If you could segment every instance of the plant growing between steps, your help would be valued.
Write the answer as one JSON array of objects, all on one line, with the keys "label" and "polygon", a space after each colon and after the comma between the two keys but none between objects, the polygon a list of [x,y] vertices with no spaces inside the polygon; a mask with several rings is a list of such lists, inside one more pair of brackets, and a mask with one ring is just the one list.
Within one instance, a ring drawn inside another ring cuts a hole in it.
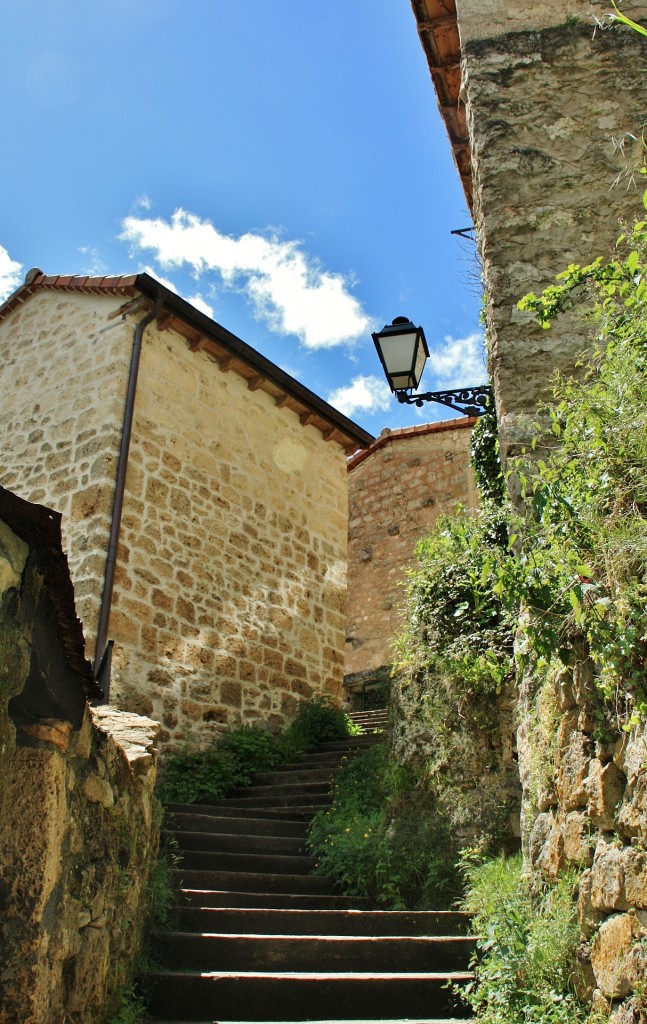
[{"label": "plant growing between steps", "polygon": [[379,744],[362,752],[347,762],[335,779],[331,808],[320,811],[314,818],[309,829],[308,846],[316,860],[318,873],[334,878],[343,894],[366,900],[368,906],[396,910],[423,910],[449,906],[457,894],[457,876],[454,866],[458,851],[443,820],[420,792],[416,792],[415,781],[408,772],[390,761],[383,745]]},{"label": "plant growing between steps", "polygon": [[170,756],[165,762],[160,773],[157,794],[163,802],[206,803],[222,799],[239,787],[249,785],[255,772],[269,771],[296,758],[306,748],[328,740],[343,739],[356,731],[344,711],[328,697],[324,695],[302,701],[294,721],[283,734],[275,734],[259,725],[244,725],[223,734],[212,747],[198,751],[188,751]]}]

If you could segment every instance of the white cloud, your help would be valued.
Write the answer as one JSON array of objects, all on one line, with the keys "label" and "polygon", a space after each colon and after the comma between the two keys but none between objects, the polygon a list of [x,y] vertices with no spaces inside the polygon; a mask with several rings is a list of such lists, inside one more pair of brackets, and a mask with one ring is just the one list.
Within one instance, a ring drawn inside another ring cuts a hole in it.
[{"label": "white cloud", "polygon": [[358,376],[352,380],[350,385],[337,389],[328,395],[328,402],[345,415],[351,416],[360,411],[371,413],[379,411],[387,411],[392,403],[392,396],[389,386],[385,381],[373,376]]},{"label": "white cloud", "polygon": [[429,368],[435,374],[440,390],[483,383],[486,378],[484,355],[484,339],[481,332],[474,332],[466,337],[456,339],[449,335],[445,335],[445,344],[441,350],[431,349],[429,359]]},{"label": "white cloud", "polygon": [[187,301],[193,305],[197,309],[213,319],[214,313],[213,309],[202,297],[198,292],[194,296],[187,297]]},{"label": "white cloud", "polygon": [[0,245],[0,301],[4,301],[18,286],[22,281],[22,265],[11,259],[6,249]]},{"label": "white cloud", "polygon": [[247,233],[237,238],[222,233],[209,222],[178,208],[169,220],[130,216],[124,219],[121,238],[138,248],[153,250],[160,265],[165,268],[187,264],[196,276],[215,271],[226,286],[243,291],[252,305],[255,316],[276,333],[297,335],[307,349],[332,348],[366,335],[370,328],[370,322],[357,299],[349,291],[350,282],[341,275],[328,272],[295,241],[283,241],[274,233],[267,235]]}]

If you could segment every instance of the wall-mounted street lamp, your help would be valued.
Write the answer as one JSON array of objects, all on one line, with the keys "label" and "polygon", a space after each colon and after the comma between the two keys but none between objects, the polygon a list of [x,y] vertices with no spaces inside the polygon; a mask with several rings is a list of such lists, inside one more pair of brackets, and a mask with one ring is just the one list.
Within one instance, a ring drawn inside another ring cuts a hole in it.
[{"label": "wall-mounted street lamp", "polygon": [[417,327],[406,317],[401,316],[394,319],[391,325],[386,325],[381,332],[373,333],[372,337],[390,387],[399,402],[419,406],[428,401],[445,405],[467,416],[482,416],[493,404],[492,388],[488,385],[482,385],[418,394],[411,393],[418,387],[429,352],[422,327]]}]

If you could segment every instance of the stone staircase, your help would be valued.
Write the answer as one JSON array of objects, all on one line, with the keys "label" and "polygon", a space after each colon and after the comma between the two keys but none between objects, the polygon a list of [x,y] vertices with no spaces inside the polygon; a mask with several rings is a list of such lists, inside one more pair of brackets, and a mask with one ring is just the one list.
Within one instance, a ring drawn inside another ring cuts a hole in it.
[{"label": "stone staircase", "polygon": [[323,744],[303,756],[299,763],[256,776],[254,785],[212,805],[168,805],[165,824],[177,843],[183,861],[176,877],[182,899],[174,917],[174,930],[156,936],[156,957],[166,966],[149,972],[147,979],[151,1017],[159,1024],[177,1021],[205,1024],[251,1021],[412,1021],[449,1024],[457,1004],[448,985],[465,983],[471,976],[467,967],[475,941],[467,933],[466,915],[450,912],[387,912],[362,910],[354,899],[339,895],[330,879],[312,874],[313,864],[303,847],[307,826],[316,811],[330,803],[330,778],[343,759],[380,740],[384,712],[363,712],[352,716],[365,732],[342,742]]}]

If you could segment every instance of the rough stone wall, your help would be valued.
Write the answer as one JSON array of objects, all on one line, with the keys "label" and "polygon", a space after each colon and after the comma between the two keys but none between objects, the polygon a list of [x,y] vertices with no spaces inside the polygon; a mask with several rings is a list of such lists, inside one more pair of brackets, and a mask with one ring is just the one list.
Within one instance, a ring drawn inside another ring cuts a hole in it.
[{"label": "rough stone wall", "polygon": [[110,320],[108,315],[121,305],[124,299],[73,295],[40,291],[0,324],[0,374],[2,445],[0,452],[0,483],[27,500],[46,505],[62,513],[64,541],[74,582],[78,615],[82,621],[91,656],[96,631],[126,386],[133,328],[118,318]]},{"label": "rough stone wall", "polygon": [[[485,276],[490,357],[504,454],[527,439],[527,423],[556,370],[572,374],[579,356],[591,347],[589,327],[573,316],[564,316],[546,332],[517,310],[517,301],[530,290],[537,293],[571,262],[583,264],[609,253],[620,231],[619,222],[640,218],[642,185],[634,177],[644,160],[641,130],[645,115],[644,40],[631,30],[593,31],[592,10],[602,14],[609,6],[577,0],[567,8],[554,0],[513,5],[500,0],[458,0],[458,14],[462,48],[463,96],[467,104],[474,183],[474,207]],[[583,870],[579,900],[581,938],[582,991],[616,1024],[632,1024],[645,1019],[644,983],[647,972],[647,750],[644,730],[602,739],[595,711],[590,665],[583,659],[575,669],[555,674],[523,672],[518,737],[523,800],[523,842],[528,865],[553,879],[567,867]],[[622,11],[637,20],[647,21],[647,7],[624,2]]]},{"label": "rough stone wall", "polygon": [[412,562],[415,543],[430,531],[439,515],[451,512],[458,502],[469,508],[477,504],[477,494],[469,457],[471,430],[475,421],[467,418],[382,433],[370,449],[354,457],[349,464],[348,604],[345,671],[347,676],[379,668],[392,663],[390,644],[400,622],[401,588],[407,565]]},{"label": "rough stone wall", "polygon": [[[226,725],[261,719],[271,725],[284,724],[294,711],[298,698],[322,691],[340,696],[343,671],[347,486],[344,450],[286,408],[279,408],[265,392],[249,388],[237,374],[221,372],[204,352],[191,352],[182,336],[150,326],[145,330],[109,636],[115,640],[113,699],[128,710],[147,713],[164,722],[163,742],[203,742]],[[47,504],[63,514],[63,531],[80,612],[91,651],[101,596],[125,392],[134,326],[144,311],[116,317],[124,298],[40,291],[0,324],[0,416],[6,441],[0,459],[0,482],[26,499]]]},{"label": "rough stone wall", "polygon": [[296,413],[278,406],[263,390],[252,391],[238,375],[221,371],[204,352],[191,352],[182,336],[150,326],[144,340],[110,631],[116,642],[113,675],[114,699],[122,707],[148,714],[164,723],[163,742],[202,743],[225,726],[258,720],[277,726],[285,723],[294,712],[298,699],[318,691],[340,696],[343,668],[347,502],[346,459],[340,446],[326,442],[313,426],[302,426]]},{"label": "rough stone wall", "polygon": [[[458,11],[463,60],[463,96],[466,100],[473,168],[475,216],[484,268],[490,359],[504,448],[526,437],[525,414],[532,414],[556,369],[571,373],[581,351],[590,347],[585,326],[572,316],[546,331],[531,323],[529,315],[516,310],[518,300],[529,291],[538,292],[572,261],[583,264],[608,251],[619,234],[619,220],[640,217],[642,186],[632,178],[644,159],[640,128],[645,115],[644,40],[631,30],[594,31],[590,3],[577,1],[566,9],[561,2],[511,4],[500,1],[460,0]],[[635,17],[647,16],[647,8],[624,4],[622,10]],[[596,4],[593,8],[601,13],[608,6]]]},{"label": "rough stone wall", "polygon": [[578,960],[582,969],[581,994],[610,1015],[611,1024],[631,1024],[645,1020],[644,983],[647,976],[647,731],[644,725],[627,733],[600,728],[591,664],[584,659],[574,669],[564,669],[538,678],[527,674],[523,683],[520,708],[519,761],[524,794],[524,850],[528,863],[538,872],[553,880],[568,867],[582,872],[578,908],[581,938]]},{"label": "rough stone wall", "polygon": [[155,777],[154,739],[159,727],[148,720],[108,708],[92,713],[88,707],[79,730],[65,720],[41,719],[22,724],[17,731],[8,713],[8,700],[21,691],[29,669],[30,623],[19,622],[14,613],[28,550],[3,523],[0,538],[0,862],[0,1024],[99,1024],[110,1010],[140,944],[144,909],[144,890],[157,848],[159,827],[152,790]]}]

